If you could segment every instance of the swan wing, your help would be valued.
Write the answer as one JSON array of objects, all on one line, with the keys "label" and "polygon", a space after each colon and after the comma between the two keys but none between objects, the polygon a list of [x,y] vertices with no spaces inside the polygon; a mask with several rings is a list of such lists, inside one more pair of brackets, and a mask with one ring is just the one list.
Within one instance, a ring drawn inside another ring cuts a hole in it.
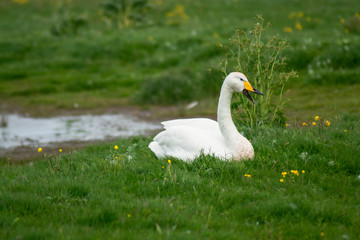
[{"label": "swan wing", "polygon": [[161,122],[165,129],[168,129],[175,126],[186,126],[195,128],[199,129],[210,130],[218,132],[220,131],[217,121],[212,120],[207,118],[192,118],[190,119],[178,119]]},{"label": "swan wing", "polygon": [[226,158],[230,152],[226,147],[225,140],[218,129],[210,128],[208,129],[195,127],[198,123],[184,121],[189,125],[179,125],[175,124],[172,126],[167,125],[167,129],[159,133],[149,145],[150,148],[158,158],[163,158],[167,156],[175,157],[187,161],[193,160],[203,152],[205,154],[214,155],[221,158]]}]

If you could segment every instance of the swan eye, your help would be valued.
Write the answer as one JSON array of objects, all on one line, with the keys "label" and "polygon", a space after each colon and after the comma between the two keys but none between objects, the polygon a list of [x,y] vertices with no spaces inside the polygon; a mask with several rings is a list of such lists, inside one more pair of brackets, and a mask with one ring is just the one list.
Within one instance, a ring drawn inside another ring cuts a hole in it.
[{"label": "swan eye", "polygon": [[244,81],[244,79],[240,77],[240,80],[243,81]]}]

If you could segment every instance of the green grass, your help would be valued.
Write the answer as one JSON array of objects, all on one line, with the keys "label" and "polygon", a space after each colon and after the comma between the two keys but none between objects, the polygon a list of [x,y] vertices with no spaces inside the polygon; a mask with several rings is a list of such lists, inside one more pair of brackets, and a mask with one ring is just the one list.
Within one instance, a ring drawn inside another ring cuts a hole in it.
[{"label": "green grass", "polygon": [[[183,103],[194,100],[216,98],[212,90],[221,83],[221,79],[209,78],[207,71],[210,67],[217,67],[224,54],[216,47],[217,43],[225,43],[238,27],[245,30],[250,29],[255,22],[254,17],[258,14],[262,14],[265,20],[271,22],[272,26],[265,38],[278,34],[289,41],[292,48],[283,53],[289,60],[289,67],[299,71],[300,77],[289,84],[289,89],[296,89],[300,95],[305,94],[310,86],[315,87],[319,93],[335,92],[340,85],[359,86],[359,33],[353,29],[357,29],[357,21],[352,21],[360,4],[358,0],[340,1],[290,1],[278,0],[270,2],[263,0],[254,2],[249,0],[235,1],[162,1],[158,6],[154,0],[149,2],[155,7],[146,14],[146,24],[142,26],[119,29],[109,27],[102,21],[100,1],[73,1],[70,11],[73,16],[87,16],[87,25],[79,30],[78,34],[58,37],[51,34],[52,27],[57,24],[54,17],[56,10],[53,4],[44,0],[30,1],[26,4],[20,5],[10,1],[5,1],[0,4],[0,35],[5,37],[0,39],[0,100],[9,105],[8,109],[19,108],[24,112],[44,106],[50,114],[62,109],[71,110],[76,102],[80,108],[93,109],[105,108],[110,105],[149,104],[165,105]],[[173,10],[177,4],[183,4],[189,21],[176,25],[167,25],[166,13]],[[303,104],[292,119],[311,116],[305,114],[311,110]],[[299,14],[300,10],[305,16],[289,18],[292,12]],[[304,27],[302,31],[294,29],[297,21]],[[338,98],[327,102],[328,106],[337,105]],[[284,27],[292,27],[292,33],[283,32]],[[333,112],[341,112],[346,106],[341,105]],[[350,21],[352,25],[349,33],[344,33]],[[289,100],[299,102],[295,95]],[[357,94],[349,94],[353,99]],[[341,24],[340,19],[344,19],[345,23]],[[171,89],[172,84],[179,86]],[[205,87],[212,86],[210,90]]]},{"label": "green grass", "polygon": [[[360,237],[359,218],[360,180],[356,179],[360,173],[359,150],[360,114],[352,114],[333,121],[329,127],[313,127],[280,129],[276,128],[258,130],[242,129],[245,135],[252,140],[256,155],[254,161],[226,162],[207,156],[201,156],[192,163],[171,159],[171,165],[166,160],[158,160],[147,147],[150,138],[121,139],[114,143],[95,146],[70,154],[62,154],[58,168],[52,168],[46,159],[22,166],[2,164],[0,171],[0,239],[200,239],[337,239],[341,238],[356,239]],[[282,171],[299,170],[299,176],[289,173],[281,183]],[[120,147],[114,151],[114,144]],[[243,174],[251,174],[250,179]]]},{"label": "green grass", "polygon": [[[90,0],[73,1],[71,13],[76,16],[86,15],[87,25],[74,35],[53,36],[50,31],[57,23],[54,19],[55,9],[51,1],[31,0],[22,6],[9,0],[0,2],[0,46],[0,106],[10,111],[37,112],[43,115],[69,111],[76,105],[81,109],[105,109],[111,106],[118,106],[158,104],[163,105],[184,103],[201,99],[199,107],[187,111],[181,110],[180,115],[215,114],[218,90],[221,83],[217,70],[207,71],[211,67],[218,68],[223,55],[216,44],[226,42],[237,27],[244,30],[251,29],[256,15],[260,14],[273,25],[264,38],[277,34],[289,41],[292,47],[282,54],[289,59],[289,67],[299,71],[299,78],[290,81],[285,95],[288,100],[286,113],[293,128],[241,129],[246,137],[252,140],[256,155],[254,161],[226,162],[207,156],[201,156],[191,164],[174,159],[170,165],[166,160],[158,160],[147,147],[151,138],[139,137],[96,146],[54,158],[50,166],[49,158],[20,166],[0,162],[0,239],[274,239],[360,239],[359,179],[360,169],[359,134],[360,120],[358,95],[360,87],[360,48],[359,21],[353,17],[360,6],[359,0],[305,1],[266,0],[202,1],[163,1],[147,14],[147,25],[115,30],[103,23],[99,14],[101,1]],[[189,17],[188,22],[169,26],[165,15],[180,3]],[[331,121],[330,127],[297,127],[305,120],[309,125],[316,114]],[[306,171],[299,176],[289,173],[281,184],[281,173],[290,170]],[[295,22],[300,22],[304,30],[295,30]],[[289,17],[293,11],[298,15],[301,10],[303,17]],[[292,33],[283,32],[284,27],[292,27]],[[117,151],[113,149],[115,143],[120,147]],[[243,174],[252,174],[250,179]]]}]

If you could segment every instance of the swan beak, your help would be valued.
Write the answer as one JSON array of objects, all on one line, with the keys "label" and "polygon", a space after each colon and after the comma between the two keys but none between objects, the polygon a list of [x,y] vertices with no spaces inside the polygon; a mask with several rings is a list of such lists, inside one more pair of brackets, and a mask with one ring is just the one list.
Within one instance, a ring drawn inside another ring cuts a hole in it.
[{"label": "swan beak", "polygon": [[247,98],[251,100],[254,105],[255,103],[254,99],[250,96],[250,95],[248,90],[244,89],[242,92]]},{"label": "swan beak", "polygon": [[253,90],[254,88],[254,93],[261,95],[263,95],[263,93],[262,93],[256,89],[254,87]]},{"label": "swan beak", "polygon": [[253,92],[260,95],[263,95],[261,92],[254,88],[253,88],[249,82],[244,82],[244,88],[249,91]]},{"label": "swan beak", "polygon": [[250,96],[249,91],[253,92],[260,95],[263,95],[263,93],[262,93],[256,89],[251,86],[249,82],[244,82],[244,89],[242,93],[249,99],[251,100],[254,105],[255,103],[254,99]]}]

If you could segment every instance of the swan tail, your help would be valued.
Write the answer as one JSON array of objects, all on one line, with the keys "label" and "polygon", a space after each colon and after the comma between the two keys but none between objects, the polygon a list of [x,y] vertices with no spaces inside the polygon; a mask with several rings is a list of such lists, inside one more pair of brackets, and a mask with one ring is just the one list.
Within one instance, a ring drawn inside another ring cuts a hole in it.
[{"label": "swan tail", "polygon": [[161,147],[158,143],[159,142],[153,141],[149,144],[149,147],[154,154],[159,158],[163,158],[164,157],[164,153]]}]

